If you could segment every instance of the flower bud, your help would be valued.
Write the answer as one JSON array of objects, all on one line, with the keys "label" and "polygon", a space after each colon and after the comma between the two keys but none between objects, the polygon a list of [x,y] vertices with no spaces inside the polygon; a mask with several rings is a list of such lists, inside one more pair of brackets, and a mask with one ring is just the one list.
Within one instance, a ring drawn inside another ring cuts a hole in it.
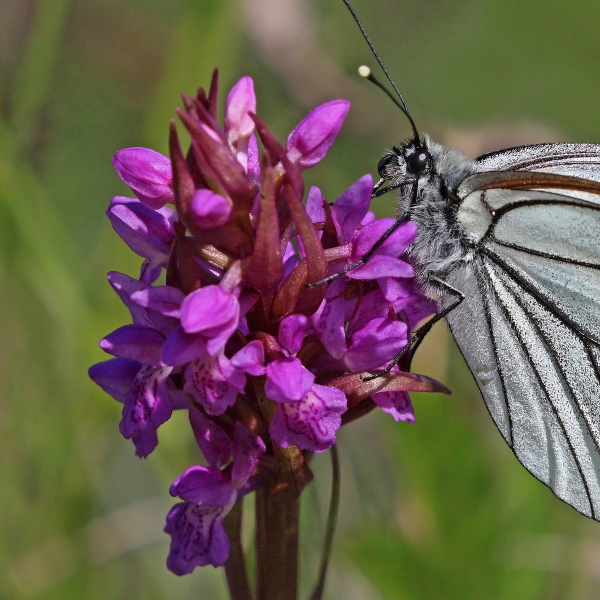
[{"label": "flower bud", "polygon": [[115,155],[112,162],[119,176],[132,190],[139,199],[151,208],[156,209],[162,208],[165,204],[174,202],[172,186],[172,172],[170,159],[159,153],[147,148],[135,147],[120,150]]}]

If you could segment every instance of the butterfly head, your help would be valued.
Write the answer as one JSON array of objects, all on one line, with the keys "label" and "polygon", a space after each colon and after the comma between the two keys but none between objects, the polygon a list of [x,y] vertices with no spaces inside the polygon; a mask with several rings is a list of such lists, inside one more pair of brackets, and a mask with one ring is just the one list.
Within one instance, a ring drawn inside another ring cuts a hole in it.
[{"label": "butterfly head", "polygon": [[378,171],[381,178],[386,181],[399,182],[413,180],[418,180],[421,176],[426,175],[431,171],[432,163],[432,158],[430,152],[420,140],[410,139],[386,154],[382,157],[378,165]]}]

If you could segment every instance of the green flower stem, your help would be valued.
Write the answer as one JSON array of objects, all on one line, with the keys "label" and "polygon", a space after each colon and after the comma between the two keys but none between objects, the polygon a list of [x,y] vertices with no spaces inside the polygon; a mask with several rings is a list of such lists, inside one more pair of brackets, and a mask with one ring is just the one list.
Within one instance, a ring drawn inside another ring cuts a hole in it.
[{"label": "green flower stem", "polygon": [[336,446],[335,445],[330,448],[330,453],[332,464],[332,489],[325,538],[322,553],[318,581],[312,594],[310,600],[321,600],[324,589],[327,571],[329,563],[337,521],[340,497],[340,471],[339,460]]},{"label": "green flower stem", "polygon": [[242,512],[243,514],[243,501],[239,501],[234,506],[230,512],[224,520],[224,526],[230,540],[230,553],[229,558],[225,566],[225,573],[231,600],[252,600],[252,596],[249,584],[243,550],[241,542]]},{"label": "green flower stem", "polygon": [[300,501],[296,499],[271,497],[272,487],[263,485],[256,493],[256,600],[297,600],[298,560],[299,511]]}]

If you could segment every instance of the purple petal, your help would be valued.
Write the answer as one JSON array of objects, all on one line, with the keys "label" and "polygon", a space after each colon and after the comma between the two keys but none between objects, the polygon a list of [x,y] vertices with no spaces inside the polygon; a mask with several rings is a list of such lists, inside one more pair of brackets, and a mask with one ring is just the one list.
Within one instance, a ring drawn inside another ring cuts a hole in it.
[{"label": "purple petal", "polygon": [[229,142],[233,143],[240,138],[247,138],[254,132],[254,122],[247,112],[256,113],[256,99],[253,81],[249,76],[244,76],[232,87],[227,97],[225,105],[225,118],[224,123]]},{"label": "purple petal", "polygon": [[[147,284],[137,280],[124,274],[113,271],[108,273],[107,278],[110,284],[123,302],[129,309],[133,320],[133,324],[138,325],[143,325],[157,329],[164,335],[168,335],[177,323],[175,319],[164,315],[151,308],[147,308],[131,299],[135,295],[139,299],[148,294],[153,294],[151,290],[156,288],[149,288]],[[141,297],[135,294],[142,292]],[[158,294],[163,293],[159,290]],[[149,303],[141,302],[146,305]]]},{"label": "purple petal", "polygon": [[217,357],[208,356],[197,359],[190,363],[185,374],[186,381],[184,390],[192,395],[200,404],[209,415],[222,415],[228,407],[234,404],[238,394],[244,391],[246,377],[244,373],[234,368],[225,356],[221,355]]},{"label": "purple petal", "polygon": [[181,323],[186,333],[196,333],[201,332],[207,339],[207,351],[213,355],[220,351],[238,326],[240,310],[238,299],[217,285],[211,285],[197,290],[188,295],[183,302],[181,308]]},{"label": "purple petal", "polygon": [[232,452],[232,443],[228,435],[223,430],[207,417],[199,409],[191,409],[189,412],[189,418],[195,438],[203,454],[211,467],[216,468],[222,468],[229,462]]},{"label": "purple petal", "polygon": [[413,407],[408,393],[400,391],[398,392],[381,392],[372,394],[372,398],[379,407],[385,412],[393,417],[396,422],[403,421],[413,423],[415,422]]},{"label": "purple petal", "polygon": [[281,345],[291,354],[297,353],[301,348],[308,322],[307,316],[301,315],[297,315],[293,314],[286,317],[281,321],[279,329],[278,338]]},{"label": "purple petal", "polygon": [[305,398],[299,402],[280,404],[270,425],[270,432],[274,441],[285,449],[289,445],[296,445],[300,448],[317,452],[321,452],[331,447],[336,442],[336,433],[341,425],[341,414],[346,411],[347,401],[343,392],[339,389],[315,384]]},{"label": "purple petal", "polygon": [[304,398],[314,383],[315,376],[303,366],[300,360],[296,358],[287,358],[285,359],[278,359],[268,364],[266,370],[266,374],[265,393],[270,400],[277,402],[296,402]]},{"label": "purple petal", "polygon": [[301,169],[310,168],[322,160],[333,143],[339,132],[350,106],[348,100],[333,100],[315,108],[301,121],[291,133],[287,140],[286,147],[288,158]]},{"label": "purple petal", "polygon": [[139,199],[153,209],[159,209],[167,203],[174,203],[172,184],[172,172],[170,159],[150,149],[133,147],[118,151],[114,157],[112,163],[123,182],[131,188]]},{"label": "purple petal", "polygon": [[205,566],[209,564],[215,567],[223,566],[229,558],[230,543],[221,521],[229,511],[222,507],[214,507],[198,506],[187,503],[179,503],[172,508],[167,517],[166,524],[164,531],[172,537],[170,550],[167,560],[167,568],[175,574],[180,575],[191,573],[196,566]]},{"label": "purple petal", "polygon": [[214,506],[227,506],[235,496],[235,491],[229,479],[218,469],[199,466],[192,466],[176,479],[170,487],[169,491],[172,497],[178,497],[187,502],[199,505]]},{"label": "purple petal", "polygon": [[[283,258],[284,266],[284,280],[289,276],[299,263],[299,260],[293,245],[291,242],[288,242],[285,253]],[[299,248],[301,243],[298,237]]]},{"label": "purple petal", "polygon": [[358,227],[367,214],[371,200],[371,195],[373,187],[372,175],[364,175],[338,197],[332,208],[335,223],[337,227],[339,240],[342,245],[349,242],[353,237]]},{"label": "purple petal", "polygon": [[264,375],[265,371],[264,362],[264,348],[261,342],[256,340],[250,342],[239,351],[232,357],[230,362],[232,366],[249,374],[255,376]]},{"label": "purple petal", "polygon": [[352,279],[365,280],[376,279],[386,277],[414,277],[414,269],[410,264],[398,258],[390,256],[375,254],[364,264],[348,272],[346,276]]},{"label": "purple petal", "polygon": [[141,266],[139,280],[146,285],[150,285],[156,281],[160,277],[166,258],[160,255],[152,259],[145,259]]},{"label": "purple petal", "polygon": [[323,207],[323,196],[321,191],[317,186],[311,187],[307,196],[306,205],[306,211],[313,223],[321,223],[325,221],[325,211]]},{"label": "purple petal", "polygon": [[144,365],[139,372],[127,396],[123,409],[123,416],[119,428],[122,435],[129,440],[135,433],[156,429],[170,418],[173,408],[169,389],[166,381],[171,371],[170,367],[156,369]]},{"label": "purple petal", "polygon": [[158,444],[157,429],[150,429],[146,431],[137,431],[130,437],[136,449],[136,457],[145,458],[155,449]]},{"label": "purple petal", "polygon": [[[384,219],[379,219],[362,227],[353,241],[353,250],[352,259],[357,260],[363,256],[383,235],[394,223],[396,220],[389,218]],[[411,221],[406,221],[398,226],[396,230],[385,241],[376,251],[376,255],[386,255],[396,257],[400,256],[413,242],[417,234],[417,226]]]},{"label": "purple petal", "polygon": [[236,488],[241,488],[251,476],[257,465],[261,456],[265,451],[266,447],[262,439],[258,436],[250,431],[237,421],[234,425],[233,452],[233,466],[231,476],[232,485]]},{"label": "purple petal", "polygon": [[223,225],[229,221],[232,214],[232,204],[228,199],[207,189],[198,189],[193,195],[190,208],[190,217],[199,228],[206,229],[212,229]]},{"label": "purple petal", "polygon": [[351,343],[345,358],[345,362],[349,370],[353,372],[359,372],[376,368],[390,360],[407,344],[407,327],[405,323],[387,318],[376,318],[369,322],[365,327],[354,334],[351,339]]},{"label": "purple petal", "polygon": [[109,360],[101,362],[91,366],[88,371],[89,377],[107,393],[120,402],[125,403],[126,396],[142,366],[139,362],[125,358],[114,358]]},{"label": "purple petal", "polygon": [[411,331],[423,319],[437,312],[437,306],[436,302],[419,291],[414,280],[409,279],[383,278],[378,280],[379,285],[387,303],[392,303],[395,312],[404,311],[409,320]]},{"label": "purple petal", "polygon": [[107,278],[110,284],[126,307],[130,310],[134,324],[145,325],[151,327],[152,324],[148,317],[146,310],[138,304],[131,300],[131,295],[136,292],[147,288],[147,285],[127,275],[114,271],[107,273]]},{"label": "purple petal", "polygon": [[174,238],[173,223],[176,219],[176,213],[170,209],[166,208],[160,211],[152,210],[138,200],[118,196],[113,198],[106,213],[114,229],[132,251],[145,258],[150,259],[161,257],[166,261]]},{"label": "purple petal", "polygon": [[100,341],[99,345],[105,352],[121,358],[128,358],[155,367],[162,366],[161,356],[162,346],[165,340],[164,336],[157,330],[152,328],[140,325],[125,325],[116,330]]},{"label": "purple petal", "polygon": [[249,137],[247,153],[247,170],[249,178],[257,185],[260,180],[260,160],[257,140],[256,136],[253,134]]},{"label": "purple petal", "polygon": [[187,334],[181,326],[177,326],[169,335],[163,345],[161,359],[164,364],[175,366],[180,366],[207,354],[206,344],[206,340],[201,334]]},{"label": "purple petal", "polygon": [[311,323],[321,342],[332,357],[338,359],[342,357],[347,350],[345,326],[345,306],[347,301],[342,294],[345,284],[342,278],[338,278],[331,283],[327,292],[325,299],[319,308],[311,317]]},{"label": "purple petal", "polygon": [[181,304],[186,295],[180,290],[171,286],[160,286],[150,287],[144,286],[143,288],[131,293],[130,298],[133,302],[145,308],[149,308],[164,315],[176,318],[180,318],[180,310]]},{"label": "purple petal", "polygon": [[362,297],[356,309],[349,320],[348,332],[351,336],[354,332],[364,328],[375,318],[387,318],[389,314],[389,310],[390,304],[385,298],[380,290],[375,290],[367,294]]}]

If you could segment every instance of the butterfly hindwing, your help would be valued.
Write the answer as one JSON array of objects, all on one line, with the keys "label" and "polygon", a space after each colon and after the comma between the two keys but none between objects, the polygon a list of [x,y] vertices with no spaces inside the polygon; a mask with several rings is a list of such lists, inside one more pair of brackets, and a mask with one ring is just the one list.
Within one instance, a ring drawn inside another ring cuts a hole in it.
[{"label": "butterfly hindwing", "polygon": [[455,268],[447,281],[465,294],[463,304],[447,317],[453,334],[475,378],[497,426],[524,467],[552,489],[557,496],[589,517],[600,520],[600,292],[600,198],[595,191],[580,192],[586,183],[573,179],[573,192],[561,182],[561,189],[555,189],[550,181],[554,175],[581,177],[595,163],[596,180],[600,181],[600,146],[560,144],[551,146],[562,151],[544,155],[545,145],[496,153],[480,161],[506,168],[523,167],[534,164],[550,173],[547,189],[537,185],[529,190],[518,184],[513,190],[505,186],[516,175],[499,173],[499,188],[493,188],[493,174],[473,175],[473,181],[465,180],[471,194],[487,194],[477,198],[480,212],[484,205],[490,214],[473,212],[465,222],[483,220],[486,224],[478,233],[477,250],[472,261]]}]

